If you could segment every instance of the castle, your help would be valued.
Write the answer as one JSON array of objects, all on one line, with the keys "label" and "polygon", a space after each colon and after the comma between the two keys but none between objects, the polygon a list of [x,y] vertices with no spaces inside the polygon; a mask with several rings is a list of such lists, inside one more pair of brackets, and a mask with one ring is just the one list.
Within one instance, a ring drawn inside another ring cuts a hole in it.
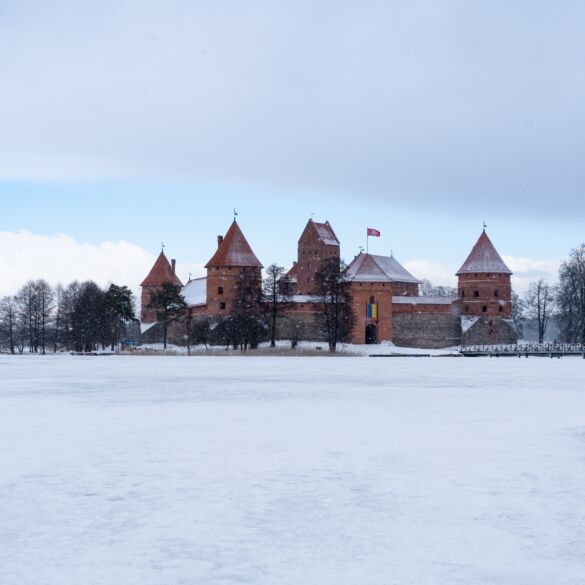
[{"label": "castle", "polygon": [[[390,341],[399,346],[436,348],[465,344],[492,344],[515,343],[518,338],[511,320],[512,306],[511,272],[498,253],[484,230],[456,275],[458,279],[457,298],[419,296],[419,279],[410,274],[393,256],[383,256],[360,252],[347,267],[347,277],[350,283],[354,322],[349,341],[356,344]],[[263,267],[235,219],[224,236],[218,236],[217,248],[206,265],[207,277],[190,279],[184,286],[176,274],[175,260],[169,261],[162,251],[141,286],[141,323],[145,340],[155,340],[147,336],[156,322],[156,313],[147,307],[151,293],[167,281],[180,286],[192,318],[229,316],[232,311],[239,279],[243,273],[260,283]],[[291,302],[286,310],[304,323],[307,339],[319,339],[319,330],[314,324],[320,310],[315,295],[315,277],[324,259],[331,258],[340,261],[340,243],[330,223],[318,223],[310,219],[299,238],[297,259],[287,273],[292,287]],[[283,338],[288,337],[284,322],[278,335]]]}]

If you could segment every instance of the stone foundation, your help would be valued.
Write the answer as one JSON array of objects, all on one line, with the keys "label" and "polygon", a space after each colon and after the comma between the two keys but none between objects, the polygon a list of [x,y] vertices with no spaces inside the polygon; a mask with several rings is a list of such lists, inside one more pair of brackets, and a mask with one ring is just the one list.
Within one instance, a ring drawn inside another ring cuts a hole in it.
[{"label": "stone foundation", "polygon": [[394,314],[393,319],[393,343],[398,346],[424,348],[440,348],[459,345],[461,341],[461,326],[459,317],[452,314],[409,313],[404,314]]},{"label": "stone foundation", "polygon": [[518,337],[512,321],[507,319],[493,318],[480,318],[469,324],[469,322],[462,335],[462,345],[466,346],[471,345],[501,345],[516,344]]}]

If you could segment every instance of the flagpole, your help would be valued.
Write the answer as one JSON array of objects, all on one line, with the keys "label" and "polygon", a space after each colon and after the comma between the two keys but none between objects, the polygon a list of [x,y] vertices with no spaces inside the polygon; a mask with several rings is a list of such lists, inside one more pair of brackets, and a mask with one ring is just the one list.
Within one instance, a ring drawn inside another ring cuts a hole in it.
[{"label": "flagpole", "polygon": [[367,240],[366,253],[369,254],[369,233],[367,233]]}]

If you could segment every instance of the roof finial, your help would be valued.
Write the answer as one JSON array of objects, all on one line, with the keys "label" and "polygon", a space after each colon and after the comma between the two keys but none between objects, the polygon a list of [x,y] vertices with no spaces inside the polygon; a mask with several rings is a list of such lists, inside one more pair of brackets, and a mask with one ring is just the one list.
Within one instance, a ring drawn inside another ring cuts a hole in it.
[{"label": "roof finial", "polygon": [[313,220],[314,214],[315,216],[314,212],[311,212],[310,215],[310,219]]},{"label": "roof finial", "polygon": [[164,252],[165,245],[164,242],[165,241],[161,242],[161,252]]},{"label": "roof finial", "polygon": [[238,217],[238,213],[234,207],[233,213],[234,219],[234,223],[236,220],[237,215]]},{"label": "roof finial", "polygon": [[390,254],[392,258],[393,256],[393,250],[390,250]]},{"label": "roof finial", "polygon": [[487,225],[484,219],[483,224],[483,229],[484,233],[487,227]]},{"label": "roof finial", "polygon": [[360,254],[362,254],[364,251],[363,245],[362,247],[360,244],[359,249]]},{"label": "roof finial", "polygon": [[189,281],[191,281],[192,277],[192,272],[189,272]]}]

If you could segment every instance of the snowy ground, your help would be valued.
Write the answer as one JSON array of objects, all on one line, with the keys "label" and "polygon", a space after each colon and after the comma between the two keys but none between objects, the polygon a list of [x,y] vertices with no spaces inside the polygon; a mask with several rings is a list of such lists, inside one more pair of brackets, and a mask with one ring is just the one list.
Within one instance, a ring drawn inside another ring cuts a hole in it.
[{"label": "snowy ground", "polygon": [[5,585],[446,585],[584,585],[585,576],[585,359],[356,358],[142,357],[0,356],[0,584]]}]

